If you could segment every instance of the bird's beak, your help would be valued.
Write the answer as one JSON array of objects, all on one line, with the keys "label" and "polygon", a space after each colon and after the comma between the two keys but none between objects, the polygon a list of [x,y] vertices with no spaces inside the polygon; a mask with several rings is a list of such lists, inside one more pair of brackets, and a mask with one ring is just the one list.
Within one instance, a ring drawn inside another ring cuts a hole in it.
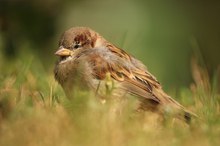
[{"label": "bird's beak", "polygon": [[72,51],[68,49],[62,48],[58,50],[55,52],[55,55],[60,56],[71,56],[72,55]]}]

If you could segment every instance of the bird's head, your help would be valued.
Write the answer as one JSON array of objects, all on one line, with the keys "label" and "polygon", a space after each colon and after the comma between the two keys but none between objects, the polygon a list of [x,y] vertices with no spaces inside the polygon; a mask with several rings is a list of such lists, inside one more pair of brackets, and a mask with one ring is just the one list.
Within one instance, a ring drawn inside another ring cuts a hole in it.
[{"label": "bird's head", "polygon": [[69,59],[70,59],[78,53],[76,52],[80,52],[85,49],[95,48],[96,47],[96,43],[99,35],[94,31],[88,28],[84,27],[74,27],[64,32],[60,40],[59,44],[59,48],[55,53],[55,55],[59,56],[61,60],[61,61],[65,61]]}]

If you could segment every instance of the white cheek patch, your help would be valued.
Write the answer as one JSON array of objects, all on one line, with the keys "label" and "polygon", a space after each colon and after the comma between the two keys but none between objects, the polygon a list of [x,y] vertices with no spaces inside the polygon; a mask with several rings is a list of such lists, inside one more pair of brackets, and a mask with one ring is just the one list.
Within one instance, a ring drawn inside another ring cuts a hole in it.
[{"label": "white cheek patch", "polygon": [[74,57],[71,56],[66,57],[64,60],[63,60],[59,63],[61,64],[69,61]]}]

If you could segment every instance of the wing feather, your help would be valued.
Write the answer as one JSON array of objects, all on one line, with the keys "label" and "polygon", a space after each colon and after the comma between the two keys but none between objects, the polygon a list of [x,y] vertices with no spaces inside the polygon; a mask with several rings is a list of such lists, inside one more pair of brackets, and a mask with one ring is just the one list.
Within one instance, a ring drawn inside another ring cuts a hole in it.
[{"label": "wing feather", "polygon": [[[131,94],[139,96],[159,102],[160,100],[156,97],[154,96],[152,92],[153,88],[160,88],[160,84],[147,70],[142,63],[134,58],[129,56],[126,52],[118,48],[113,47],[114,49],[107,47],[109,48],[98,48],[91,50],[86,53],[84,52],[85,56],[87,56],[90,61],[89,61],[93,66],[93,74],[96,78],[101,80],[105,79],[105,75],[107,72],[110,73],[111,77],[122,84],[122,88],[127,91]],[[145,68],[141,68],[142,65]]]}]

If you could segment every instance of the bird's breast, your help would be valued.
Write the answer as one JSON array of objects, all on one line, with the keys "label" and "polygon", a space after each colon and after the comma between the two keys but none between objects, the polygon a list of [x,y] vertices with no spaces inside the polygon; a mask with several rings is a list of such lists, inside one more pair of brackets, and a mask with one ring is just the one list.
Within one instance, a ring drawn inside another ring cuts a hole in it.
[{"label": "bird's breast", "polygon": [[75,88],[79,88],[83,90],[88,89],[88,83],[87,79],[91,77],[91,72],[90,74],[89,68],[86,62],[80,61],[74,60],[76,61],[72,61],[64,63],[57,64],[55,67],[54,74],[55,72],[55,78],[63,88],[65,91],[66,92]]}]

